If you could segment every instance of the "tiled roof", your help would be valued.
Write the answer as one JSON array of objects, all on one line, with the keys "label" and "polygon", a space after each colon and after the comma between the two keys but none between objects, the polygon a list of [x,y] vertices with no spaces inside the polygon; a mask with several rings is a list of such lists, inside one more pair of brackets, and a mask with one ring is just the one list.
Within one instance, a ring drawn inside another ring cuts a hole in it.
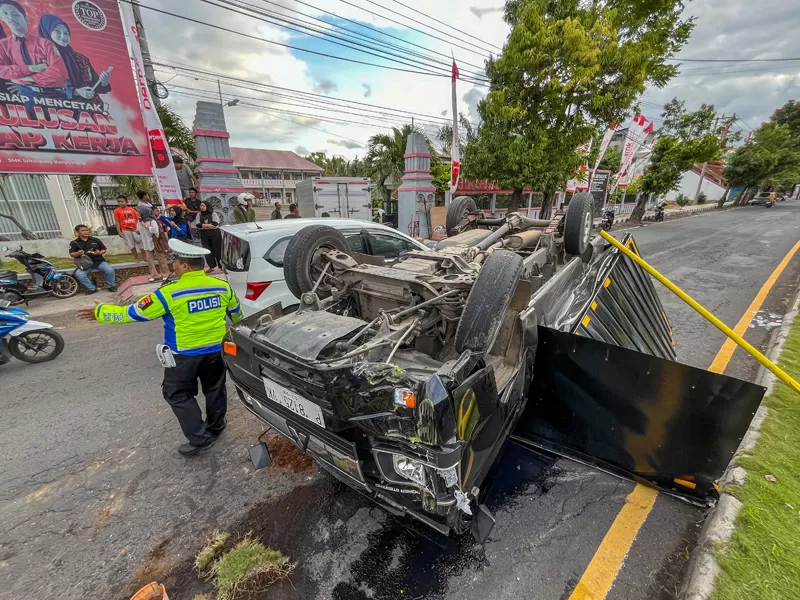
[{"label": "tiled roof", "polygon": [[257,168],[267,170],[279,170],[312,171],[322,173],[324,169],[313,163],[290,151],[230,147],[235,167],[240,168]]}]

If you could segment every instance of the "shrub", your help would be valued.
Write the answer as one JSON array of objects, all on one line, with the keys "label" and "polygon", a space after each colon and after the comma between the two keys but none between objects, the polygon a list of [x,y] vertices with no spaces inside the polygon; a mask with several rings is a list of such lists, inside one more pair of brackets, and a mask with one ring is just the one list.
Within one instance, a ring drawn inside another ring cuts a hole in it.
[{"label": "shrub", "polygon": [[685,194],[679,193],[675,199],[676,204],[681,208],[689,204],[690,200]]},{"label": "shrub", "polygon": [[698,194],[697,199],[697,204],[705,204],[708,199],[707,195],[703,192],[702,191]]}]

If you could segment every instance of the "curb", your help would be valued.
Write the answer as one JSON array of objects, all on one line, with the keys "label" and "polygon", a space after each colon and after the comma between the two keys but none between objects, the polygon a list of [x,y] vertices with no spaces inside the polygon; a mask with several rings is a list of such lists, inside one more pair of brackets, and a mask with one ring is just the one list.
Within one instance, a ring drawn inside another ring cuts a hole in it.
[{"label": "curb", "polygon": [[[714,553],[715,547],[722,543],[727,543],[733,534],[735,521],[743,504],[731,494],[723,492],[715,507],[711,511],[699,535],[697,544],[691,555],[677,599],[682,600],[708,600],[714,591],[716,578],[720,571],[720,567]],[[791,310],[785,315],[781,326],[770,340],[767,356],[773,362],[779,358],[792,324],[800,311],[800,288],[795,295]],[[734,457],[735,458],[749,453],[757,443],[761,427],[767,414],[767,408],[762,404],[757,411]],[[737,464],[730,464],[722,479],[723,486],[736,485],[743,486],[747,477],[747,470]],[[755,383],[766,388],[765,397],[771,392],[777,380],[776,376],[762,366],[759,371]]]}]

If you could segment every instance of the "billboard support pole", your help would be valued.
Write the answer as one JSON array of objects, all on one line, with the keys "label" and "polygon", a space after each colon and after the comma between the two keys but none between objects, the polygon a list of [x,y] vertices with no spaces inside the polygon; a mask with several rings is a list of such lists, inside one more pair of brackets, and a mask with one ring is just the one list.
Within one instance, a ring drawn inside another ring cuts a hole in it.
[{"label": "billboard support pole", "polygon": [[144,66],[145,74],[154,104],[157,106],[161,105],[160,99],[157,94],[157,85],[148,44],[139,5],[138,0],[131,0],[135,24],[137,28],[139,44]]}]

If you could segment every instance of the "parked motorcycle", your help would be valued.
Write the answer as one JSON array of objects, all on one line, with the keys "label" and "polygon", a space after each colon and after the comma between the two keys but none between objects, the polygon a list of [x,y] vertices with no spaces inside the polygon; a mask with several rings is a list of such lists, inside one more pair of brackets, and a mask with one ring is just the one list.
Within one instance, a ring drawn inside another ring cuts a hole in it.
[{"label": "parked motorcycle", "polygon": [[615,218],[615,213],[612,209],[608,209],[604,211],[603,216],[601,222],[601,229],[608,231],[612,228]]},{"label": "parked motorcycle", "polygon": [[47,323],[30,320],[29,314],[20,308],[11,307],[11,303],[7,300],[0,300],[0,365],[9,362],[11,356],[27,363],[40,363],[52,360],[61,354],[64,348],[64,338]]},{"label": "parked motorcycle", "polygon": [[662,200],[657,203],[655,208],[655,212],[654,221],[663,221],[665,213],[666,201]]},{"label": "parked motorcycle", "polygon": [[[79,286],[77,279],[70,273],[58,273],[51,263],[44,259],[43,255],[36,253],[32,254],[24,251],[21,245],[17,250],[11,251],[5,257],[17,259],[31,276],[33,283],[36,287],[29,287],[26,282],[19,282],[17,272],[8,270],[0,272],[0,299],[16,304],[40,297],[53,296],[63,299],[72,297],[78,292]],[[9,252],[9,246],[2,246],[1,251]]]}]

